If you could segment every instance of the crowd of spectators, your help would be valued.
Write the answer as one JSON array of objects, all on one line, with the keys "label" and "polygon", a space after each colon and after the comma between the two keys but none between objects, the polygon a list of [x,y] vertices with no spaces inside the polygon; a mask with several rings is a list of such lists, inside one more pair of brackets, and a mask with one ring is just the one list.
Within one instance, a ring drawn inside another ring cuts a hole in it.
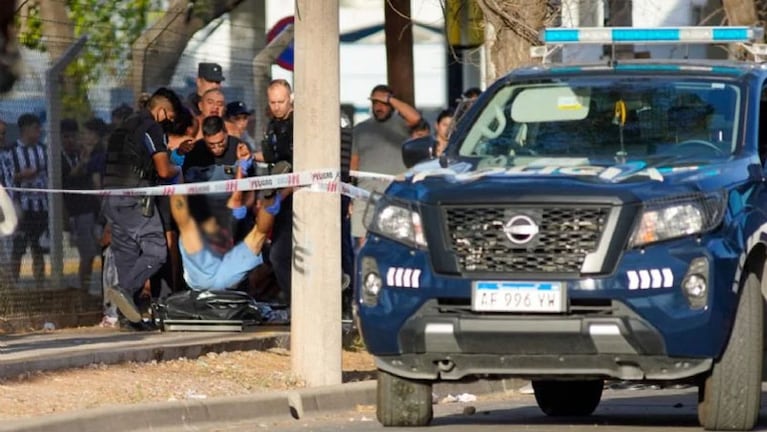
[{"label": "crowd of spectators", "polygon": [[[63,223],[79,256],[77,288],[88,292],[94,284],[92,277],[95,260],[108,254],[111,269],[106,269],[104,326],[118,326],[117,309],[129,322],[142,322],[150,302],[170,293],[190,289],[241,289],[261,300],[290,305],[292,252],[292,197],[290,189],[246,193],[194,195],[181,198],[65,194]],[[61,148],[62,186],[68,190],[121,188],[223,180],[292,171],[293,159],[293,94],[289,82],[277,78],[267,88],[268,123],[264,131],[252,130],[254,112],[241,100],[228,101],[221,87],[225,77],[220,64],[199,63],[195,91],[184,99],[165,87],[139,97],[135,107],[121,105],[113,110],[110,124],[95,117],[81,121],[67,117],[58,124]],[[434,158],[445,150],[454,110],[445,108],[431,125],[416,108],[397,97],[388,85],[377,85],[370,91],[371,117],[352,128],[351,119],[341,113],[342,181],[351,181],[350,170],[396,175],[406,170],[401,158],[401,143],[416,137],[432,137]],[[11,192],[21,222],[16,234],[4,247],[13,282],[18,282],[22,257],[29,248],[35,284],[44,286],[49,197],[44,192]],[[19,138],[15,143],[5,144],[0,152],[3,185],[27,188],[48,188],[48,149],[41,139],[41,118],[31,113],[18,117]],[[343,196],[341,209],[344,318],[350,319],[355,247],[361,246],[365,233],[361,218],[366,205]],[[371,192],[382,191],[387,183],[360,177],[358,185]],[[4,143],[6,124],[0,121],[0,142]],[[263,289],[271,283],[277,290]]]}]

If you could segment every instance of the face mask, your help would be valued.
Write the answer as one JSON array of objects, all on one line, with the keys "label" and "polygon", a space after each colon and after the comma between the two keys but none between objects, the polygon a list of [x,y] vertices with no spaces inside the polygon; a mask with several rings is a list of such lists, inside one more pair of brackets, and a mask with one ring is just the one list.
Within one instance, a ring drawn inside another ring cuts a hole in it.
[{"label": "face mask", "polygon": [[159,123],[163,130],[166,134],[172,133],[174,131],[174,127],[175,125],[173,121],[168,119],[166,119],[159,122]]}]

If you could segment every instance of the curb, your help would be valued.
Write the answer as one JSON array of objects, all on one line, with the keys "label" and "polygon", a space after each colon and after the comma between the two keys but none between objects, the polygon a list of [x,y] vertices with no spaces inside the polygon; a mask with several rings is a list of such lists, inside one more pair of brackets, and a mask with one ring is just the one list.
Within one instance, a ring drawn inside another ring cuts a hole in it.
[{"label": "curb", "polygon": [[307,415],[352,409],[359,405],[375,405],[376,381],[362,382],[290,391],[271,392],[254,395],[173,402],[149,403],[119,407],[101,408],[14,422],[5,422],[0,427],[0,431],[31,432],[47,432],[53,430],[60,432],[131,432],[173,427],[200,426],[205,424],[241,422],[257,419],[284,420],[300,418],[300,414]]},{"label": "curb", "polygon": [[[373,380],[360,382],[288,391],[271,392],[242,396],[142,404],[101,408],[47,416],[40,418],[4,422],[0,427],[0,432],[45,432],[53,430],[60,432],[134,432],[165,428],[199,427],[206,424],[246,422],[260,419],[272,421],[298,419],[314,415],[353,410],[359,406],[376,405],[377,383]],[[434,393],[440,397],[460,393],[485,394],[512,391],[522,386],[526,381],[514,379],[476,381],[465,383],[441,383],[434,386]]]},{"label": "curb", "polygon": [[289,334],[271,334],[249,339],[198,342],[194,341],[185,342],[181,341],[168,344],[161,341],[147,345],[112,348],[108,350],[84,350],[80,352],[65,352],[42,357],[0,362],[0,378],[6,378],[39,372],[84,367],[95,364],[114,364],[130,362],[145,362],[169,360],[183,357],[193,359],[212,352],[217,353],[236,351],[257,350],[266,350],[272,348],[289,346]]}]

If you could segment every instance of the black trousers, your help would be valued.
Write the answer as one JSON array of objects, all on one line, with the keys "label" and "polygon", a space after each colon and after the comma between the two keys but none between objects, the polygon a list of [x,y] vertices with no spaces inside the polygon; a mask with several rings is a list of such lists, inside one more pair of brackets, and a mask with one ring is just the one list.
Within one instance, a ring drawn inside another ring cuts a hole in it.
[{"label": "black trousers", "polygon": [[167,249],[162,221],[157,210],[149,217],[144,215],[138,199],[130,197],[110,197],[104,201],[104,215],[108,220],[111,226],[111,246],[114,256],[116,269],[120,287],[129,295],[134,295],[141,290],[146,280],[158,271],[166,261],[167,255]]},{"label": "black trousers", "polygon": [[[276,216],[272,236],[272,242],[269,252],[269,259],[282,294],[282,299],[286,304],[290,304],[292,284],[291,274],[292,270],[293,248],[292,230],[293,226],[292,197],[291,195],[282,202],[280,213]],[[341,219],[341,262],[342,266],[341,271],[350,277],[350,288],[354,284],[354,247],[351,232],[351,219],[348,213],[351,200],[348,196],[342,196],[340,213]]]}]

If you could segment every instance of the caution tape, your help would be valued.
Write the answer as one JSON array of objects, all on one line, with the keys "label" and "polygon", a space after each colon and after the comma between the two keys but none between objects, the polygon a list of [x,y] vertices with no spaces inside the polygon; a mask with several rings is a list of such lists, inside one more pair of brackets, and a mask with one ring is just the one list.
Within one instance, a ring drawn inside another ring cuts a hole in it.
[{"label": "caution tape", "polygon": [[385,181],[390,181],[394,180],[395,176],[393,175],[376,173],[363,171],[350,170],[350,176],[360,178],[364,178],[380,180]]},{"label": "caution tape", "polygon": [[371,196],[370,192],[362,188],[360,188],[350,184],[338,181],[333,181],[329,182],[325,182],[313,184],[309,187],[309,190],[315,192],[339,192],[342,194],[358,200],[366,200]]},{"label": "caution tape", "polygon": [[171,185],[143,187],[94,190],[76,189],[54,189],[7,187],[6,190],[33,193],[61,193],[104,196],[153,196],[192,195],[222,193],[294,187],[299,187],[337,180],[340,174],[337,170],[319,170],[311,171],[227,180]]},{"label": "caution tape", "polygon": [[[93,195],[105,197],[118,196],[153,196],[192,195],[222,193],[309,186],[310,191],[337,192],[358,200],[367,200],[371,196],[370,192],[362,188],[340,181],[340,173],[336,170],[317,170],[303,172],[265,176],[251,177],[240,179],[171,185],[144,187],[94,190],[78,189],[48,189],[42,188],[0,187],[0,213],[4,217],[0,221],[0,236],[12,234],[17,227],[18,219],[13,202],[6,191],[34,193],[60,193],[86,195]],[[392,180],[394,176],[367,172],[351,171],[352,175],[362,178],[370,178],[384,180]]]}]

